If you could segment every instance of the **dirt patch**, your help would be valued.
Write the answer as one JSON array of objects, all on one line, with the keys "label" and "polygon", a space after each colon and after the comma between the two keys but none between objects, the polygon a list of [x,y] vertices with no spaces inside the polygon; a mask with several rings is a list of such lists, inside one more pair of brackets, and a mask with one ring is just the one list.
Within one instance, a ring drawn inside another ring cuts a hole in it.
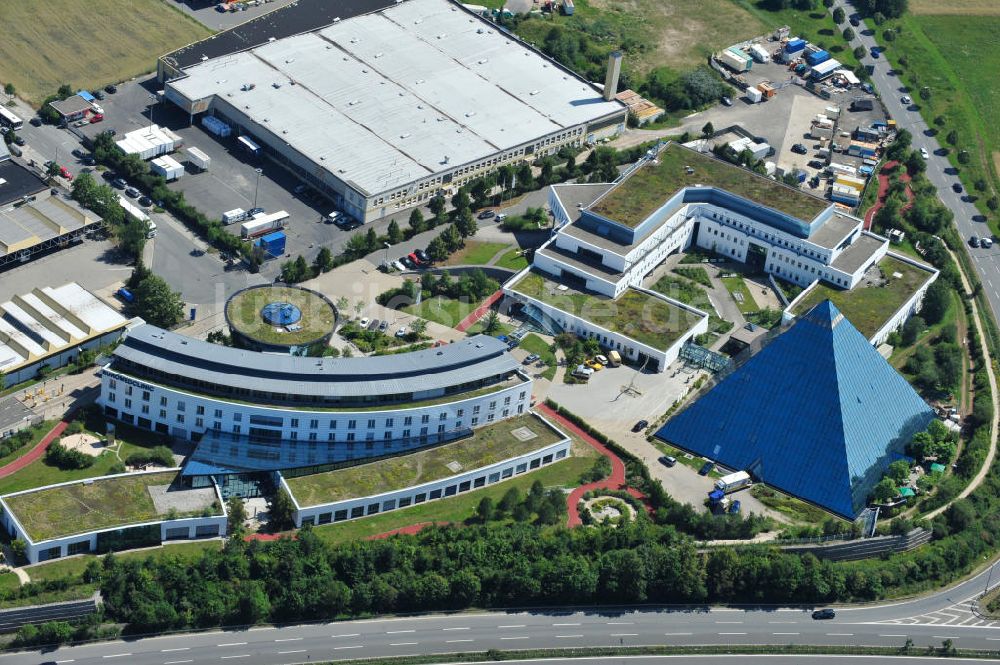
[{"label": "dirt patch", "polygon": [[70,450],[75,450],[87,455],[94,457],[98,456],[108,448],[107,444],[91,434],[82,433],[65,436],[60,441],[61,445]]},{"label": "dirt patch", "polygon": [[910,0],[909,6],[910,12],[916,15],[965,15],[988,16],[1000,16],[1000,4],[993,0],[949,0],[945,3],[938,0]]}]

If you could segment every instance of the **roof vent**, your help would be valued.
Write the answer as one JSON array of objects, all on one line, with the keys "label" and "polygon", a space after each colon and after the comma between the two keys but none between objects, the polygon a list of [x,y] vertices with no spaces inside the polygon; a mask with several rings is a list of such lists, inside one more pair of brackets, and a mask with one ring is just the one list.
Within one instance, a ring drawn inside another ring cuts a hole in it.
[{"label": "roof vent", "polygon": [[532,96],[538,95],[540,91],[538,90],[532,90],[529,94]]},{"label": "roof vent", "polygon": [[478,28],[477,30],[477,34],[484,34],[485,32],[486,31],[482,28]]},{"label": "roof vent", "polygon": [[376,52],[373,57],[377,59],[383,57],[384,53],[382,52]]},{"label": "roof vent", "polygon": [[203,62],[209,60],[209,57],[206,55],[202,55],[200,59]]},{"label": "roof vent", "polygon": [[466,117],[471,117],[475,116],[476,112],[477,111],[470,111],[465,114]]},{"label": "roof vent", "polygon": [[268,42],[272,42],[276,41],[276,38],[272,36],[268,38]]},{"label": "roof vent", "polygon": [[287,64],[290,64],[294,62],[294,58],[289,58],[285,60],[286,65]]},{"label": "roof vent", "polygon": [[277,82],[272,83],[272,85],[273,88],[278,89],[281,87],[281,83]]},{"label": "roof vent", "polygon": [[410,135],[410,133],[404,133],[400,135],[400,138],[403,139],[408,138]]},{"label": "roof vent", "polygon": [[339,23],[341,20],[342,19],[338,16],[333,19],[333,23]]},{"label": "roof vent", "polygon": [[488,61],[488,59],[484,58],[479,60],[478,59],[478,64],[482,65],[487,63]]}]

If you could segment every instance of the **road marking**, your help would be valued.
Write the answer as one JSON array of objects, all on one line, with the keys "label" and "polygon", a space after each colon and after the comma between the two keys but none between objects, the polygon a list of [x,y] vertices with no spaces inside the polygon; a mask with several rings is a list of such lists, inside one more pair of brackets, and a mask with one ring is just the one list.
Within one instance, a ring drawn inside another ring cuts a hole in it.
[{"label": "road marking", "polygon": [[855,634],[851,633],[828,633],[825,635],[830,636],[852,636]]},{"label": "road marking", "polygon": [[776,632],[772,634],[775,635],[782,635],[791,636],[798,635],[801,633],[795,632]]},{"label": "road marking", "polygon": [[119,654],[115,654],[107,655],[102,656],[103,658],[108,659],[123,657],[129,656],[133,655],[130,653],[123,653]]},{"label": "road marking", "polygon": [[470,630],[470,627],[453,627],[451,628],[447,628],[441,629],[444,631],[459,631]]},{"label": "road marking", "polygon": [[794,621],[770,621],[767,623],[772,624],[795,624],[798,622]]},{"label": "road marking", "polygon": [[555,627],[564,626],[578,626],[582,624],[578,622],[576,623],[557,623],[551,624]]},{"label": "road marking", "polygon": [[949,636],[933,635],[932,637],[936,639],[961,639],[961,637],[959,636]]},{"label": "road marking", "polygon": [[411,633],[415,633],[415,629],[411,629],[407,630],[404,630],[386,631],[386,634],[396,634]]},{"label": "road marking", "polygon": [[988,641],[1000,641],[1000,638],[984,638]]},{"label": "road marking", "polygon": [[404,642],[400,643],[390,643],[390,646],[394,646],[395,647],[400,646],[404,646],[417,645],[420,643],[416,642]]},{"label": "road marking", "polygon": [[359,636],[359,633],[351,633],[353,634],[348,634],[332,635],[331,638],[340,638],[351,637],[355,637]]},{"label": "road marking", "polygon": [[744,632],[720,632],[719,635],[745,635],[748,633]]},{"label": "road marking", "polygon": [[70,663],[75,662],[75,659],[67,659],[65,660],[60,660],[54,662],[61,664],[62,663]]},{"label": "road marking", "polygon": [[286,638],[276,639],[274,640],[276,643],[285,642],[299,641],[303,639],[302,637],[293,637],[291,638]]},{"label": "road marking", "polygon": [[363,648],[364,645],[352,645],[350,646],[344,646],[336,647],[333,649],[338,650],[362,648]]},{"label": "road marking", "polygon": [[475,640],[471,639],[455,639],[453,640],[447,640],[446,643],[454,643],[471,642]]},{"label": "road marking", "polygon": [[633,625],[634,622],[607,622],[607,625]]},{"label": "road marking", "polygon": [[717,621],[714,623],[719,624],[741,624],[744,622],[740,621]]},{"label": "road marking", "polygon": [[301,649],[297,650],[293,650],[279,651],[278,654],[280,655],[284,655],[298,653],[302,653],[306,651],[305,649]]},{"label": "road marking", "polygon": [[250,657],[250,654],[239,654],[241,655],[222,656],[221,659],[235,659],[239,658]]},{"label": "road marking", "polygon": [[581,634],[575,634],[573,635],[557,635],[554,637],[559,638],[581,638],[584,636]]},{"label": "road marking", "polygon": [[525,624],[519,624],[517,625],[501,625],[497,627],[500,629],[524,628]]},{"label": "road marking", "polygon": [[908,635],[904,634],[879,634],[879,637],[908,637]]},{"label": "road marking", "polygon": [[[179,665],[183,663],[189,663],[194,661],[191,658],[186,660],[165,661],[164,665]],[[69,661],[56,661],[59,662],[71,662]]]},{"label": "road marking", "polygon": [[529,637],[527,636],[510,636],[506,637],[502,637],[499,639],[504,640],[514,640],[529,639]]},{"label": "road marking", "polygon": [[689,636],[693,634],[690,632],[673,632],[671,633],[666,633],[663,635],[668,636]]},{"label": "road marking", "polygon": [[160,653],[176,652],[181,651],[185,651],[191,649],[188,647],[181,647],[177,648],[162,649]]},{"label": "road marking", "polygon": [[638,636],[638,634],[634,633],[612,633],[611,636],[614,637],[634,636]]},{"label": "road marking", "polygon": [[248,643],[246,642],[236,642],[234,643],[226,643],[218,644],[217,647],[225,647],[240,646],[245,645]]}]

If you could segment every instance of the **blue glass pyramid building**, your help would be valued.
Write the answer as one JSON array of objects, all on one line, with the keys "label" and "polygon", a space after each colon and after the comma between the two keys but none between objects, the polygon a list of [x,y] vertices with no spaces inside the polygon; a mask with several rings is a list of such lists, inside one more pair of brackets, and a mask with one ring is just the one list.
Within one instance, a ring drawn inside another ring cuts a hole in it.
[{"label": "blue glass pyramid building", "polygon": [[867,498],[889,464],[903,457],[905,447],[915,433],[924,429],[935,416],[929,406],[831,302],[826,300],[795,320],[792,325],[696,402],[669,421],[656,433],[657,438],[736,470],[746,470],[758,480],[851,520],[865,508]]}]

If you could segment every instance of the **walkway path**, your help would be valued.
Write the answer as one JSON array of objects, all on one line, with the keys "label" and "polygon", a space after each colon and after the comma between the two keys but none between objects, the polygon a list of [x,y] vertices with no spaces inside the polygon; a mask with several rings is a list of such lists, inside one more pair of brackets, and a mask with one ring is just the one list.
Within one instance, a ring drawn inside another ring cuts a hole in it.
[{"label": "walkway path", "polygon": [[503,289],[499,289],[491,295],[476,309],[468,315],[454,327],[460,332],[465,332],[483,317],[497,301],[503,297]]},{"label": "walkway path", "polygon": [[589,491],[599,489],[625,490],[638,499],[645,501],[646,497],[636,489],[627,487],[625,480],[625,466],[620,458],[599,442],[576,425],[546,405],[541,403],[535,407],[547,417],[557,422],[610,460],[612,464],[612,472],[609,477],[603,480],[586,484],[576,488],[569,495],[567,499],[568,517],[567,526],[572,527],[579,526],[583,523],[578,512],[577,506],[583,495]]},{"label": "walkway path", "polygon": [[[1000,397],[997,392],[997,382],[984,330],[982,326],[976,302],[972,300],[972,320],[975,326],[982,346],[984,358],[984,365],[989,381],[993,406],[993,420],[991,424],[989,452],[980,469],[976,475],[955,499],[925,515],[924,518],[929,520],[944,512],[956,500],[966,498],[981,485],[991,469],[995,457],[998,437],[998,424],[1000,424]],[[958,268],[965,294],[971,294],[971,288],[963,268],[952,250],[948,249]]]},{"label": "walkway path", "polygon": [[68,414],[67,417],[55,425],[29,452],[0,468],[0,478],[6,477],[22,469],[31,463],[41,458],[50,444],[55,440],[60,437],[70,423]]}]

